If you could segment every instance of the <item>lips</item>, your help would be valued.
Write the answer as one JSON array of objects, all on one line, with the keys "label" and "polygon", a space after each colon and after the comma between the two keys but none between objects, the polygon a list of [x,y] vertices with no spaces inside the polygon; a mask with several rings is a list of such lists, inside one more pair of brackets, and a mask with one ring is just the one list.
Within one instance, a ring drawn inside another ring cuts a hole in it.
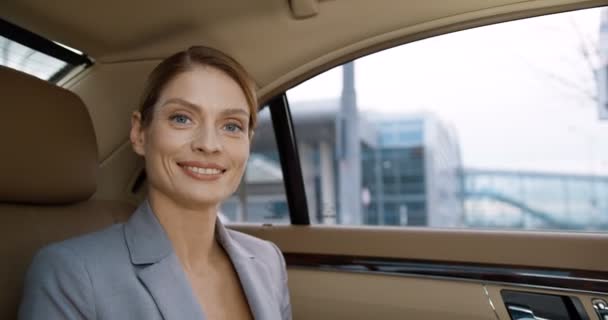
[{"label": "lips", "polygon": [[188,161],[190,162],[178,162],[177,164],[190,176],[199,179],[203,179],[203,180],[219,178],[227,169],[219,165],[214,163],[210,163],[196,162]]},{"label": "lips", "polygon": [[218,174],[222,173],[222,171],[217,169],[206,168],[202,168],[186,166],[187,167],[183,167],[187,170],[193,171],[194,173],[210,175],[214,174]]}]

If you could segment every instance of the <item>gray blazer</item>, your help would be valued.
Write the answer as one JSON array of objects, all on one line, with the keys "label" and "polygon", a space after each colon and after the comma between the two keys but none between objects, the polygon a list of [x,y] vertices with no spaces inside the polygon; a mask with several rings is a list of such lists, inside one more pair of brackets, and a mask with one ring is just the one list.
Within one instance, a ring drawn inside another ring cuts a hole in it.
[{"label": "gray blazer", "polygon": [[[176,320],[205,319],[204,311],[199,304],[167,236],[148,204],[145,200],[128,222],[110,227],[101,231],[50,245],[40,250],[35,257],[26,276],[23,299],[19,311],[19,319],[155,319]],[[291,309],[288,291],[285,264],[282,254],[274,244],[245,234],[224,228],[218,219],[216,233],[218,240],[229,256],[237,272],[253,315],[255,319],[291,319]]]}]

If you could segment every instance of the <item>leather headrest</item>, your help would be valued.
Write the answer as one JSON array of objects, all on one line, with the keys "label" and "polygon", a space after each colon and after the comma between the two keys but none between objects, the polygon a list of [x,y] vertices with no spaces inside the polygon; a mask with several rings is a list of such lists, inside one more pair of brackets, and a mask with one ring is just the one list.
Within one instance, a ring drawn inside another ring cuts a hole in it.
[{"label": "leather headrest", "polygon": [[97,148],[93,125],[87,109],[81,99],[74,93],[37,78],[9,68],[0,66],[0,147],[2,151],[0,162],[0,202],[7,203],[54,204],[64,204],[87,200],[96,190],[97,158]]}]

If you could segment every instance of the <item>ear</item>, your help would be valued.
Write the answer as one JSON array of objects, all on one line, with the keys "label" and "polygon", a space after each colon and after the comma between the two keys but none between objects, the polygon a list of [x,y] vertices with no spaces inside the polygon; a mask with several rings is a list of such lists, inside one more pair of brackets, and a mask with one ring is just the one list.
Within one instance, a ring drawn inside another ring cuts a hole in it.
[{"label": "ear", "polygon": [[145,156],[145,147],[144,149],[145,141],[145,134],[144,130],[142,126],[142,122],[141,113],[138,111],[133,111],[131,118],[131,124],[130,139],[134,152],[141,156]]}]

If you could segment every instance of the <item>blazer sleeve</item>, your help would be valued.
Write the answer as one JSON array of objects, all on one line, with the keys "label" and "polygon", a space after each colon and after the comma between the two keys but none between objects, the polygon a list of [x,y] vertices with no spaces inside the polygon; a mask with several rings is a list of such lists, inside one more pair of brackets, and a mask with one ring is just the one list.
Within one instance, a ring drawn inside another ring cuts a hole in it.
[{"label": "blazer sleeve", "polygon": [[31,320],[46,319],[50,320],[61,319],[95,319],[95,314],[91,279],[87,271],[83,260],[78,257],[74,251],[60,244],[54,244],[40,250],[36,255],[26,275],[23,296],[19,310],[19,320]]},{"label": "blazer sleeve", "polygon": [[290,300],[290,296],[288,286],[288,281],[287,277],[286,264],[283,255],[281,251],[274,243],[270,242],[276,251],[278,258],[278,264],[280,267],[280,297],[281,319],[286,320],[292,320],[292,314]]}]

